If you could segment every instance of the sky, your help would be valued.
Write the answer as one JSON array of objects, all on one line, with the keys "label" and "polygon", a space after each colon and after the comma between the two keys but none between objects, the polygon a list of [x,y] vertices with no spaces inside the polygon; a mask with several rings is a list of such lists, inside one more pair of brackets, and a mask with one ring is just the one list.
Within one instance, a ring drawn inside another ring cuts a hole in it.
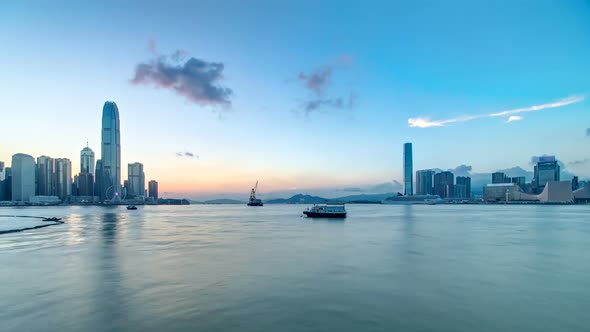
[{"label": "sky", "polygon": [[293,192],[336,194],[355,187],[365,191],[395,189],[402,180],[402,151],[404,142],[413,142],[414,170],[467,168],[468,173],[479,174],[518,167],[530,172],[534,156],[557,155],[567,173],[590,178],[590,1],[226,1],[104,1],[93,3],[66,1],[1,1],[0,5],[0,90],[4,99],[0,119],[0,160],[9,163],[14,153],[71,158],[74,174],[79,171],[79,151],[87,144],[100,156],[100,123],[104,101],[116,101],[121,119],[122,164],[143,162],[147,180],[156,179],[164,196],[205,197],[247,196],[257,179],[262,193]]}]

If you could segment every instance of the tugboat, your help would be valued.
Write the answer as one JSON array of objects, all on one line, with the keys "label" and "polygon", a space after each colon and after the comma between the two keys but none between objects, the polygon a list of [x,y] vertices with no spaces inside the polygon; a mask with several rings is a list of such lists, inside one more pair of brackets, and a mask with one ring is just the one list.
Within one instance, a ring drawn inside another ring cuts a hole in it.
[{"label": "tugboat", "polygon": [[129,205],[125,208],[127,208],[127,210],[137,210],[137,207],[133,205]]},{"label": "tugboat", "polygon": [[315,205],[310,209],[302,212],[308,217],[317,218],[346,218],[347,213],[345,209],[344,203],[326,203],[328,204]]},{"label": "tugboat", "polygon": [[258,183],[258,181],[257,181],[255,186],[251,191],[249,201],[247,205],[250,206],[263,206],[263,204],[262,200],[256,198],[256,194]]}]

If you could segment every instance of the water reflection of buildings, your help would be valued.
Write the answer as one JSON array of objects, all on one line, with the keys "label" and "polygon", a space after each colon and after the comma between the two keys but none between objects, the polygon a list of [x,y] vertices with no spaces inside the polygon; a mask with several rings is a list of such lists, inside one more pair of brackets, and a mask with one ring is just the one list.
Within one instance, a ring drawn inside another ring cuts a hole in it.
[{"label": "water reflection of buildings", "polygon": [[117,239],[120,235],[120,214],[113,212],[105,212],[101,218],[99,234],[100,238],[96,261],[96,292],[94,296],[95,302],[96,321],[107,330],[116,330],[125,325],[127,313],[125,302],[126,296],[122,287],[123,283],[123,275],[121,269],[120,259],[118,253],[118,244]]}]

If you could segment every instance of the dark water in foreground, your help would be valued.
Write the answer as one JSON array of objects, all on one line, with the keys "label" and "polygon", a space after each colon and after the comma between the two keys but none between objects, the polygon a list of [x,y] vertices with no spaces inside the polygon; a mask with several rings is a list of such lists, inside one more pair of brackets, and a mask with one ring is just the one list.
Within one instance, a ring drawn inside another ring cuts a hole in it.
[{"label": "dark water in foreground", "polygon": [[304,206],[284,205],[253,208],[231,206],[141,207],[135,212],[124,208],[70,207],[0,209],[0,214],[21,214],[64,217],[67,224],[0,236],[0,331],[173,331],[536,331],[590,331],[590,206],[401,206],[349,205],[347,221],[311,220],[299,217]]}]

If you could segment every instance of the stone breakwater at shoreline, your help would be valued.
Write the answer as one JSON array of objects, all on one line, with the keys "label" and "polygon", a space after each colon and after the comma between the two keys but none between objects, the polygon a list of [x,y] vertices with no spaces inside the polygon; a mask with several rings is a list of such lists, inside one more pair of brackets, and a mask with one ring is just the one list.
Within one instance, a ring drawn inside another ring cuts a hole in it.
[{"label": "stone breakwater at shoreline", "polygon": [[63,224],[65,221],[58,220],[46,221],[47,217],[32,216],[14,215],[0,215],[0,235],[2,234],[15,233],[24,231],[37,229]]}]

